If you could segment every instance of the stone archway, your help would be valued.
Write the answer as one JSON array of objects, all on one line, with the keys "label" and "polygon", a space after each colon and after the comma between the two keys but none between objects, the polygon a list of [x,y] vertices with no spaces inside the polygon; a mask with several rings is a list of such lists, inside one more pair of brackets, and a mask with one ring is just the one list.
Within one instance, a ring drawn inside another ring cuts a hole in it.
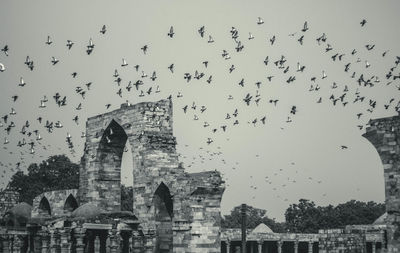
[{"label": "stone archway", "polygon": [[67,198],[64,204],[64,212],[65,214],[69,214],[73,212],[77,207],[78,209],[78,204],[75,198],[71,193]]},{"label": "stone archway", "polygon": [[120,186],[121,182],[121,166],[124,150],[128,137],[125,131],[115,120],[111,120],[108,126],[104,131],[97,150],[97,155],[99,162],[99,177],[97,182],[97,186],[100,202],[101,200],[100,206],[108,211],[120,211],[121,207],[121,198],[116,196],[121,196],[121,190]]},{"label": "stone archway", "polygon": [[39,204],[39,214],[42,216],[51,216],[51,210],[50,205],[48,199],[44,196],[43,196]]},{"label": "stone archway", "polygon": [[172,228],[173,206],[173,201],[170,192],[169,188],[162,182],[155,191],[153,199],[154,208],[154,212],[156,232],[156,252],[163,253],[168,253],[172,252],[172,247],[173,237]]}]

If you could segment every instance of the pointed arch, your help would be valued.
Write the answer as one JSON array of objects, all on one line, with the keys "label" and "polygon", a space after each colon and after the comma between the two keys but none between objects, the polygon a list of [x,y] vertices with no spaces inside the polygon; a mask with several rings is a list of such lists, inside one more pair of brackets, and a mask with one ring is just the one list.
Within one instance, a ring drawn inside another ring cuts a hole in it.
[{"label": "pointed arch", "polygon": [[66,213],[70,213],[76,209],[77,207],[78,209],[78,204],[75,197],[71,194],[67,197],[67,198],[64,204],[64,212]]},{"label": "pointed arch", "polygon": [[121,158],[128,137],[123,127],[119,124],[113,119],[104,131],[101,139],[99,144],[98,153],[101,162],[107,158],[107,154],[111,154],[117,157]]},{"label": "pointed arch", "polygon": [[168,187],[162,182],[161,182],[154,193],[153,199],[154,211],[154,217],[156,232],[156,242],[155,246],[157,251],[155,252],[166,253],[172,252],[173,238],[172,224],[173,212],[173,200]]},{"label": "pointed arch", "polygon": [[[97,151],[98,164],[99,168],[97,191],[98,191],[101,199],[100,206],[104,209],[110,211],[121,211],[121,167],[124,150],[128,137],[124,129],[116,120],[112,119],[102,134]],[[107,186],[107,190],[103,188]]]},{"label": "pointed arch", "polygon": [[154,196],[153,200],[155,205],[156,217],[158,216],[156,215],[163,215],[166,211],[171,219],[173,215],[173,203],[172,196],[171,196],[169,188],[162,182],[161,183],[157,188],[154,194]]},{"label": "pointed arch", "polygon": [[47,216],[47,215],[51,216],[51,210],[50,205],[48,199],[44,196],[43,196],[39,204],[39,214]]}]

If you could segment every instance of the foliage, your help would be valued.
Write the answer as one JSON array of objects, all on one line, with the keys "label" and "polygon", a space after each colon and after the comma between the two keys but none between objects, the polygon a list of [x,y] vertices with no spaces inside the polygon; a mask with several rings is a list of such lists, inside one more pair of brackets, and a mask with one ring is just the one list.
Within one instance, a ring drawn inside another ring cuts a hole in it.
[{"label": "foliage", "polygon": [[376,203],[372,201],[368,202],[364,202],[352,200],[345,203],[337,205],[336,207],[329,205],[324,207],[316,206],[314,202],[304,199],[300,199],[298,204],[293,204],[286,210],[285,215],[287,229],[291,232],[302,233],[314,233],[318,232],[318,229],[339,228],[343,228],[347,225],[371,224],[385,212],[385,205]]},{"label": "foliage", "polygon": [[[261,223],[265,224],[269,227],[275,232],[284,232],[285,230],[284,224],[277,222],[273,219],[268,218],[266,215],[266,210],[261,209],[253,207],[248,205],[247,208],[247,229],[253,229]],[[221,224],[222,228],[241,228],[241,206],[235,206],[230,215],[225,215],[222,219]]]},{"label": "foliage", "polygon": [[19,201],[31,204],[36,196],[44,192],[49,191],[67,189],[76,189],[79,185],[79,165],[72,162],[70,160],[66,155],[56,155],[50,157],[46,160],[41,162],[39,165],[35,163],[30,164],[27,170],[28,174],[25,174],[21,171],[16,172],[12,177],[8,187],[15,190],[21,195]]}]

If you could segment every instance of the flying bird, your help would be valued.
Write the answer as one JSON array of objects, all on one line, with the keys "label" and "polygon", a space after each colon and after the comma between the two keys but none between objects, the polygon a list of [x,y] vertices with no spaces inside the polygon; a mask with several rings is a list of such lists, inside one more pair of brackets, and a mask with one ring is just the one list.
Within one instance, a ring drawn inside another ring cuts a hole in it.
[{"label": "flying bird", "polygon": [[303,26],[302,32],[306,32],[309,28],[308,29],[308,24],[306,20]]},{"label": "flying bird", "polygon": [[100,33],[104,35],[105,34],[107,30],[106,29],[106,25],[103,25],[101,31],[100,29]]},{"label": "flying bird", "polygon": [[1,49],[2,53],[3,51],[5,55],[8,56],[9,54],[8,53],[9,49],[8,45],[6,45]]},{"label": "flying bird", "polygon": [[67,44],[66,45],[69,50],[71,49],[74,43],[70,40],[67,40]]},{"label": "flying bird", "polygon": [[171,26],[169,31],[167,35],[171,38],[173,38],[174,34],[174,31],[173,26]]}]

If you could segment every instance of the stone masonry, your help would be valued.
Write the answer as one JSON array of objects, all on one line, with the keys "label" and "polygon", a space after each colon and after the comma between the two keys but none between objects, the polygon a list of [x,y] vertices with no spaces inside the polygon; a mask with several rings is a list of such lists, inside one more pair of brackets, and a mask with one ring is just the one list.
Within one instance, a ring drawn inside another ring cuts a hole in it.
[{"label": "stone masonry", "polygon": [[394,116],[385,118],[370,120],[368,128],[363,136],[369,140],[375,147],[382,161],[384,171],[385,187],[385,194],[386,210],[388,214],[387,218],[388,244],[388,252],[391,253],[400,251],[400,116]]},{"label": "stone masonry", "polygon": [[224,184],[219,172],[214,171],[190,174],[185,172],[183,167],[179,165],[178,156],[175,148],[176,140],[173,134],[172,100],[162,100],[157,102],[146,102],[133,105],[123,104],[120,109],[93,117],[89,118],[86,124],[86,134],[85,151],[81,160],[80,183],[78,194],[80,205],[91,202],[97,205],[106,211],[121,211],[121,203],[120,180],[122,155],[126,151],[125,146],[128,141],[131,148],[133,162],[132,166],[133,178],[133,211],[139,220],[144,232],[155,235],[155,252],[220,252],[220,203],[224,189]]},{"label": "stone masonry", "polygon": [[[68,215],[72,210],[72,209],[77,208],[77,202],[76,198],[77,194],[77,189],[71,189],[67,190],[62,190],[46,192],[41,194],[36,197],[33,201],[32,217],[39,217],[44,212],[50,212],[49,216],[55,217],[59,217],[64,215]],[[47,207],[49,208],[47,211]]]},{"label": "stone masonry", "polygon": [[7,211],[17,204],[18,204],[19,200],[19,193],[15,191],[13,191],[9,189],[6,189],[0,192],[0,215],[3,216],[6,212]]}]

